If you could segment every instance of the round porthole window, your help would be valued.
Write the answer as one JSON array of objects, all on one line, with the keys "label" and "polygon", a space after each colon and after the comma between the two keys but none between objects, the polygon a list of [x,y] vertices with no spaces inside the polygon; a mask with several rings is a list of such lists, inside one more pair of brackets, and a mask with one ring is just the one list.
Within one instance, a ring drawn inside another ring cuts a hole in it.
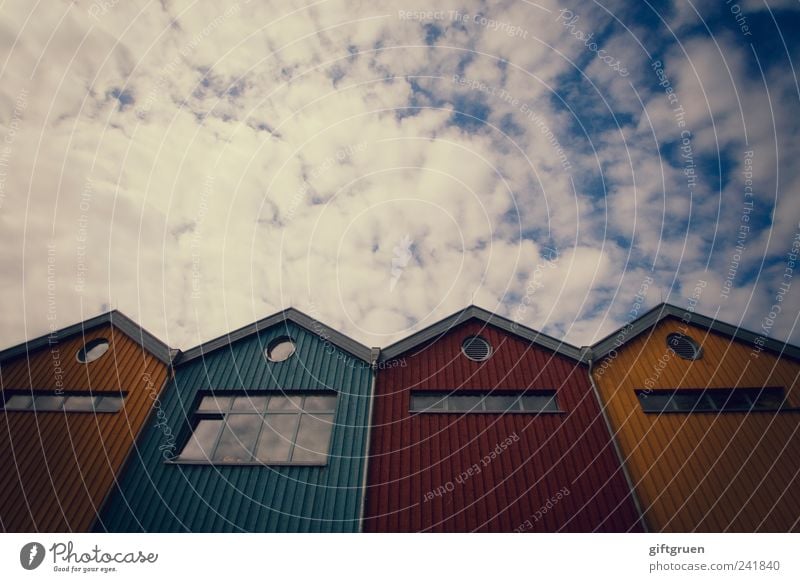
[{"label": "round porthole window", "polygon": [[76,353],[77,360],[82,363],[89,363],[95,361],[106,353],[109,348],[109,341],[103,338],[98,338],[85,343],[84,346]]},{"label": "round porthole window", "polygon": [[672,333],[667,336],[667,345],[675,354],[684,359],[689,360],[695,360],[700,358],[702,354],[702,351],[699,345],[690,337],[680,333]]},{"label": "round porthole window", "polygon": [[491,354],[491,346],[484,338],[477,336],[473,336],[465,339],[461,347],[463,354],[469,359],[475,361],[483,361],[489,358]]},{"label": "round porthole window", "polygon": [[295,353],[295,343],[290,337],[282,337],[274,340],[270,343],[265,352],[268,361],[273,362],[281,362],[286,360]]}]

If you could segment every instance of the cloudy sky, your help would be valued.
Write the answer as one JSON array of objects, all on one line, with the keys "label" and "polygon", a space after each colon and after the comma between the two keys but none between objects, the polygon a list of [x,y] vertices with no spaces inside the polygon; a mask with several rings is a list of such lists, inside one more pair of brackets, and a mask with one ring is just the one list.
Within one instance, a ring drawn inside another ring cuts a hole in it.
[{"label": "cloudy sky", "polygon": [[683,307],[696,294],[698,311],[779,339],[800,343],[800,281],[793,280],[792,252],[800,247],[800,90],[795,63],[800,55],[800,5],[797,0],[635,2],[321,1],[160,2],[115,0],[30,2],[18,0],[0,6],[0,320],[3,348],[116,307],[176,348],[186,348],[292,305],[369,345],[384,346],[473,303],[579,345],[591,343],[663,299]]}]

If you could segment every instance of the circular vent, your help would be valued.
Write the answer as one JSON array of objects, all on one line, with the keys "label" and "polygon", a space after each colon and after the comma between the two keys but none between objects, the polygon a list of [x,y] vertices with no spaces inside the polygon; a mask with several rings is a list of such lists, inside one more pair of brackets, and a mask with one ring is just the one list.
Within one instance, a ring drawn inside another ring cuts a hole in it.
[{"label": "circular vent", "polygon": [[684,359],[691,360],[699,359],[701,355],[701,348],[692,338],[680,333],[672,333],[667,336],[667,345],[675,354]]},{"label": "circular vent", "polygon": [[491,354],[491,345],[484,339],[477,336],[466,338],[464,341],[461,348],[465,356],[471,360],[476,361],[485,361]]},{"label": "circular vent", "polygon": [[296,348],[293,340],[288,337],[280,337],[270,343],[266,351],[266,356],[269,361],[274,362],[281,362],[286,360],[294,354]]},{"label": "circular vent", "polygon": [[89,363],[98,359],[108,351],[109,347],[109,341],[103,338],[98,338],[85,343],[83,347],[76,353],[77,360],[82,363]]}]

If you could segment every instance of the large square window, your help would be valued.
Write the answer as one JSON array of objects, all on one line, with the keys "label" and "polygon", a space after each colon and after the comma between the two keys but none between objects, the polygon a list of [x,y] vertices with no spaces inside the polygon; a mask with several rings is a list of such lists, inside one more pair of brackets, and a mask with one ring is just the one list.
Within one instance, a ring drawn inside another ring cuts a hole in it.
[{"label": "large square window", "polygon": [[179,461],[215,464],[277,464],[322,465],[327,463],[336,405],[336,395],[327,393],[297,392],[272,395],[239,393],[228,395],[203,396],[195,413],[193,432],[177,459]]}]

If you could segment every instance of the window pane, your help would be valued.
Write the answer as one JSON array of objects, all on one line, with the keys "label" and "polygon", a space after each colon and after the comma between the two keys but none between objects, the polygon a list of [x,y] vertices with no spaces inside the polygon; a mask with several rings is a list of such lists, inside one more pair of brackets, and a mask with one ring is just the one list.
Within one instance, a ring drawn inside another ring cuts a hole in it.
[{"label": "window pane", "polygon": [[264,417],[264,422],[256,453],[257,460],[264,462],[288,462],[291,446],[293,441],[299,415],[287,414],[269,414]]},{"label": "window pane", "polygon": [[122,396],[116,396],[106,395],[98,398],[97,402],[95,404],[95,412],[117,412],[122,408],[123,400]]},{"label": "window pane", "polygon": [[708,394],[714,403],[718,410],[749,410],[751,406],[750,401],[743,391],[731,390],[709,390]]},{"label": "window pane", "polygon": [[303,407],[305,411],[312,412],[331,412],[335,411],[336,403],[336,396],[332,395],[322,395],[318,396],[307,396]]},{"label": "window pane", "polygon": [[317,415],[313,416],[303,414],[297,439],[292,458],[292,462],[315,462],[324,463],[327,457],[332,429],[333,415]]},{"label": "window pane", "polygon": [[649,392],[651,393],[641,392],[637,394],[643,409],[648,412],[660,412],[673,410],[671,399],[672,393],[660,391],[662,392]]},{"label": "window pane", "polygon": [[491,395],[486,397],[485,402],[486,411],[499,412],[505,412],[510,410],[515,411],[520,411],[520,398],[515,395]]},{"label": "window pane", "polygon": [[558,411],[557,403],[554,395],[547,394],[545,395],[527,394],[522,397],[522,403],[524,411],[536,412],[540,412],[544,411],[549,412],[554,411]]},{"label": "window pane", "polygon": [[267,349],[267,357],[269,361],[276,362],[284,361],[294,354],[296,348],[294,342],[289,338],[280,338],[274,341],[273,341]]},{"label": "window pane", "polygon": [[20,395],[14,395],[9,397],[4,406],[6,410],[27,410],[31,409],[32,405],[32,399],[30,396]]},{"label": "window pane", "polygon": [[223,420],[201,420],[197,425],[192,435],[179,456],[179,460],[209,461],[212,450],[218,434],[223,424]]},{"label": "window pane", "polygon": [[241,397],[236,397],[233,403],[232,410],[257,413],[263,412],[266,408],[267,396],[239,396]]},{"label": "window pane", "polygon": [[95,397],[89,396],[68,396],[63,407],[66,411],[85,412],[94,410],[94,406]]},{"label": "window pane", "polygon": [[60,410],[64,401],[64,396],[37,396],[34,402],[36,411],[47,411]]},{"label": "window pane", "polygon": [[301,396],[290,396],[280,395],[278,396],[272,396],[269,401],[268,410],[273,411],[287,411],[300,412],[301,408]]},{"label": "window pane", "polygon": [[208,412],[216,412],[229,410],[232,397],[212,396],[205,396],[202,400],[198,409],[199,411]]},{"label": "window pane", "polygon": [[226,424],[214,455],[214,460],[227,463],[247,462],[251,460],[252,453],[262,420],[260,416],[248,414],[228,414],[226,418]]},{"label": "window pane", "polygon": [[412,395],[412,401],[411,406],[413,411],[441,411],[445,410],[445,402],[446,394],[440,395]]},{"label": "window pane", "polygon": [[784,404],[784,395],[782,390],[765,389],[760,391],[756,391],[753,397],[756,403],[754,408],[764,410],[776,410],[781,408]]},{"label": "window pane", "polygon": [[692,411],[707,410],[707,406],[704,406],[701,400],[702,392],[686,393],[677,392],[672,395],[672,408],[681,411]]},{"label": "window pane", "polygon": [[447,397],[449,411],[468,412],[470,411],[475,412],[482,410],[481,401],[483,396],[471,396],[451,395]]}]

